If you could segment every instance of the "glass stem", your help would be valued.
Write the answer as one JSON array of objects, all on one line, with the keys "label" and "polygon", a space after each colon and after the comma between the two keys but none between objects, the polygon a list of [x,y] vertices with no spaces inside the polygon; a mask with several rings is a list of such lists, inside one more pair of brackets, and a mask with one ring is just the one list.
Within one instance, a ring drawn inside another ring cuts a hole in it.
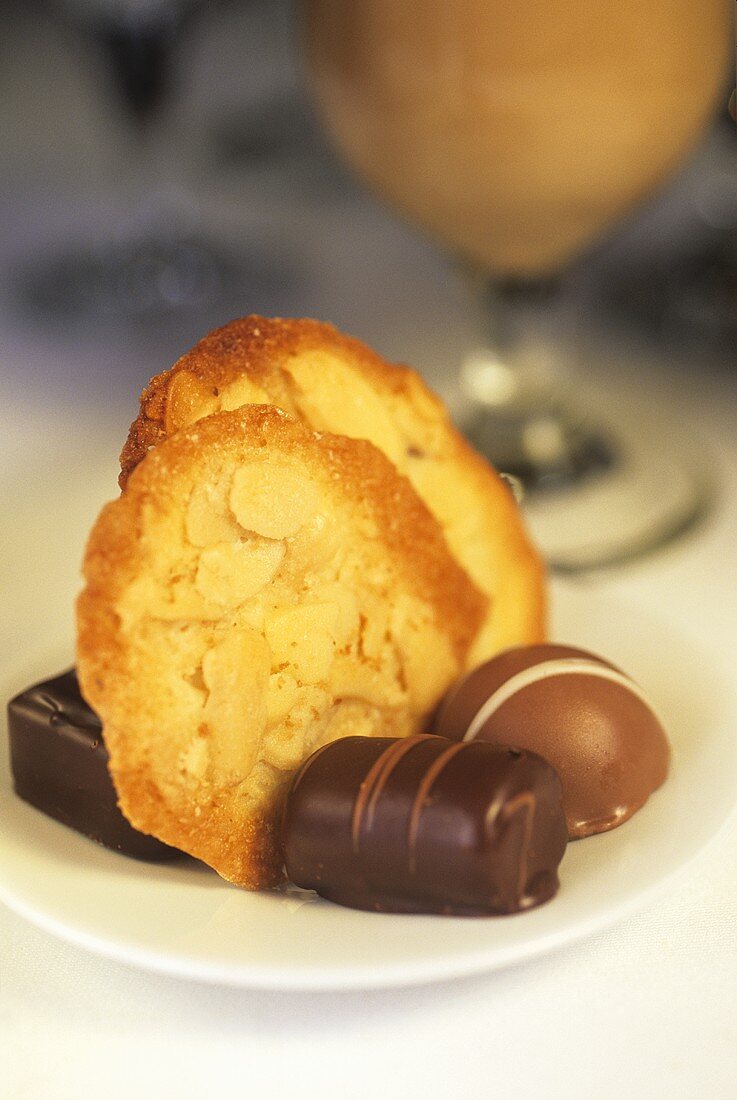
[{"label": "glass stem", "polygon": [[535,393],[539,402],[553,372],[559,384],[560,366],[556,327],[559,281],[553,278],[529,280],[497,278],[471,273],[469,277],[478,317],[477,329],[478,333],[477,346],[465,362],[462,375],[462,387],[472,403],[486,406],[501,413],[504,407],[517,408],[521,402],[529,403]]},{"label": "glass stem", "polygon": [[97,39],[106,51],[118,96],[130,126],[135,145],[135,172],[131,180],[132,193],[127,204],[141,222],[140,231],[145,232],[147,223],[156,222],[161,232],[177,234],[176,224],[191,202],[181,202],[180,165],[174,175],[168,148],[168,135],[161,130],[161,108],[170,96],[173,74],[173,59],[181,37],[195,8],[193,0],[144,0],[111,8],[109,20],[99,23],[95,32]]},{"label": "glass stem", "polygon": [[612,464],[614,454],[608,442],[569,405],[560,381],[566,375],[561,327],[559,282],[555,279],[519,280],[472,277],[473,292],[480,312],[479,342],[462,366],[461,383],[466,411],[462,426],[473,443],[500,470],[517,479],[527,492],[568,487]]}]

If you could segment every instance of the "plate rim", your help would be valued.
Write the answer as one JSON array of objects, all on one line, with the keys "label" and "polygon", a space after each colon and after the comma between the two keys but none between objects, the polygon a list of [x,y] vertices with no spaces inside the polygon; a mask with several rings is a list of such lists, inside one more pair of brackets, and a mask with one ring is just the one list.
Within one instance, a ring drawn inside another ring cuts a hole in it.
[{"label": "plate rim", "polygon": [[[433,954],[425,952],[401,962],[393,957],[376,966],[373,961],[316,963],[296,966],[290,961],[280,968],[272,962],[237,959],[229,962],[176,945],[164,951],[158,946],[148,947],[130,933],[126,940],[103,935],[94,922],[70,921],[7,883],[0,864],[0,902],[35,926],[75,946],[127,966],[185,980],[225,987],[265,991],[332,992],[409,987],[488,973],[534,959],[584,939],[612,925],[646,905],[680,875],[719,838],[737,813],[737,777],[728,787],[705,831],[698,833],[692,845],[686,844],[682,858],[657,866],[649,880],[626,890],[611,904],[597,898],[580,916],[570,915],[563,923],[505,943],[493,941],[459,950],[455,945],[446,953]],[[588,591],[585,600],[600,598],[604,607],[613,603],[624,613],[631,602],[624,594]],[[402,921],[463,922],[472,918],[390,914],[390,919]],[[705,645],[704,638],[671,619],[700,651]],[[14,798],[8,765],[0,766],[1,787]],[[574,611],[583,597],[581,592],[563,585]],[[646,608],[646,616],[662,627],[664,620],[657,608]],[[737,712],[737,695],[733,690],[728,697],[729,716]],[[636,829],[639,814],[620,828]],[[3,854],[3,823],[0,815],[0,860]],[[724,736],[721,727],[716,731],[715,750]],[[726,675],[726,662],[720,658],[717,671]],[[15,667],[2,677],[3,681],[14,679]],[[387,914],[369,914],[377,920],[387,919]],[[123,857],[103,849],[115,861]],[[95,867],[82,868],[84,873],[95,874]],[[53,821],[54,827],[65,831],[65,826]]]},{"label": "plate rim", "polygon": [[[426,956],[409,966],[386,962],[380,971],[361,966],[326,969],[277,970],[273,967],[197,960],[187,953],[162,954],[153,950],[119,942],[69,925],[13,894],[0,879],[0,903],[38,928],[67,943],[124,966],[182,980],[219,987],[266,992],[352,992],[406,988],[488,974],[530,961],[586,939],[644,908],[719,840],[737,815],[737,802],[728,810],[718,828],[681,863],[665,872],[648,886],[635,891],[621,902],[528,941],[520,941],[500,950],[498,945],[460,955],[436,956],[429,965]],[[426,915],[422,919],[439,921],[468,919]],[[416,915],[390,914],[407,921],[416,921]],[[381,920],[386,914],[376,913]]]}]

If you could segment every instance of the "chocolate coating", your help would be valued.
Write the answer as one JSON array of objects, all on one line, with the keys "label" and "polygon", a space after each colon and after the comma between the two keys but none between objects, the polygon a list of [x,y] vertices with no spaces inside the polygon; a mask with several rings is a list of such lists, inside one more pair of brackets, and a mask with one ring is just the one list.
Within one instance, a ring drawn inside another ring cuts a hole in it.
[{"label": "chocolate coating", "polygon": [[8,705],[8,724],[12,772],[15,791],[24,800],[49,816],[107,847],[138,859],[160,861],[181,857],[182,853],[133,828],[118,808],[117,797],[107,766],[108,754],[103,741],[101,721],[81,696],[75,670],[71,669],[57,677],[30,687],[12,699]]},{"label": "chocolate coating", "polygon": [[432,913],[469,916],[513,913],[547,902],[558,890],[557,870],[568,841],[559,780],[553,769],[537,755],[476,742],[464,744],[421,734],[404,739],[351,737],[335,741],[314,753],[296,775],[286,802],[282,834],[287,874],[297,884],[342,905],[369,910],[405,913]]},{"label": "chocolate coating", "polygon": [[433,731],[446,737],[512,745],[539,753],[555,767],[563,784],[563,801],[571,838],[583,837],[616,827],[633,815],[667,776],[670,750],[666,734],[638,686],[614,665],[584,650],[562,645],[538,645],[507,650],[473,671],[448,693],[437,714]]}]

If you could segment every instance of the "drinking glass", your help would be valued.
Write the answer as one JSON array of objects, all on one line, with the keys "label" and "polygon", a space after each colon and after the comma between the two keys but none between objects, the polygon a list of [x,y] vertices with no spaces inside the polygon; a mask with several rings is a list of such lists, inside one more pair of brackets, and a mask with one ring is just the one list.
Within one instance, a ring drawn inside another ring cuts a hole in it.
[{"label": "drinking glass", "polygon": [[462,426],[499,469],[517,476],[526,485],[534,529],[556,565],[573,570],[626,560],[674,537],[703,513],[710,492],[706,479],[662,446],[634,456],[616,422],[598,428],[563,395],[554,341],[562,274],[681,165],[702,132],[723,89],[729,57],[729,0],[619,0],[614,4],[598,0],[390,0],[304,0],[304,34],[313,96],[329,132],[352,167],[388,202],[462,261],[484,318],[480,341],[459,372],[465,410]]},{"label": "drinking glass", "polygon": [[193,197],[173,176],[160,150],[166,146],[160,130],[161,109],[167,99],[174,56],[185,31],[206,8],[201,0],[57,0],[58,13],[96,46],[105,61],[124,116],[135,138],[135,153],[130,168],[125,207],[118,225],[108,223],[107,234],[91,242],[77,239],[60,252],[31,263],[22,275],[22,294],[27,304],[42,313],[85,321],[105,315],[127,319],[155,319],[179,310],[205,306],[217,299],[227,281],[237,275],[237,263],[203,231]]}]

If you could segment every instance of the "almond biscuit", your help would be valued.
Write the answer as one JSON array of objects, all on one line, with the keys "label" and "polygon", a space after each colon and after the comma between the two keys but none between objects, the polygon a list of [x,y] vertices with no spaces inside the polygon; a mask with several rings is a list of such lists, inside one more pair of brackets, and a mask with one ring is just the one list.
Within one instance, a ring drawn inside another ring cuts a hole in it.
[{"label": "almond biscuit", "polygon": [[404,473],[443,527],[450,548],[477,586],[489,597],[489,609],[469,653],[469,666],[475,666],[507,646],[543,641],[546,624],[545,578],[542,564],[525,531],[519,509],[507,486],[455,429],[441,401],[411,368],[389,364],[359,341],[343,335],[329,325],[310,320],[269,319],[253,316],[235,321],[209,334],[167,371],[153,379],[142,395],[140,414],[132,425],[121,458],[121,486],[147,451],[176,430],[214,412],[250,403],[276,404],[312,428],[371,441]]},{"label": "almond biscuit", "polygon": [[317,746],[348,734],[403,736],[422,730],[427,716],[464,665],[468,648],[486,611],[486,601],[448,550],[442,529],[410,484],[371,442],[314,432],[276,407],[248,405],[234,411],[214,413],[160,442],[133,471],[121,497],[104,508],[89,538],[84,567],[86,586],[78,601],[78,671],[83,694],[102,719],[112,773],[124,813],[135,827],[204,860],[230,881],[252,889],[275,884],[282,874],[276,827],[285,786],[293,772]]}]

